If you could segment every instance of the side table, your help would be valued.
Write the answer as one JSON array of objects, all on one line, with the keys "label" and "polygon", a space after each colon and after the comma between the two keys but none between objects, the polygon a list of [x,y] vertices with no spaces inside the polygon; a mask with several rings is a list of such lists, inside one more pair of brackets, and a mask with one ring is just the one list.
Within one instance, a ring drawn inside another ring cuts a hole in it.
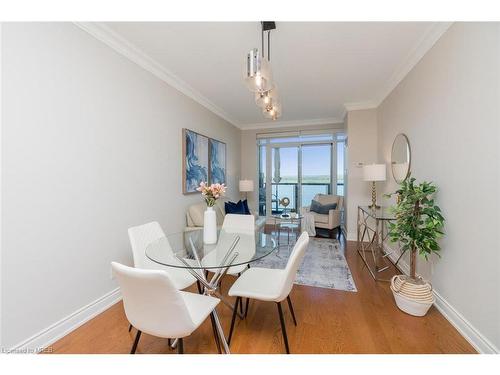
[{"label": "side table", "polygon": [[384,242],[388,237],[388,230],[387,225],[391,220],[395,220],[394,215],[390,212],[389,207],[381,207],[374,209],[367,206],[358,206],[357,225],[357,250],[371,275],[377,281],[390,281],[391,274],[390,269],[392,264],[398,270],[402,272],[397,265],[401,257],[394,263],[389,256],[393,253],[387,253],[384,248]]}]

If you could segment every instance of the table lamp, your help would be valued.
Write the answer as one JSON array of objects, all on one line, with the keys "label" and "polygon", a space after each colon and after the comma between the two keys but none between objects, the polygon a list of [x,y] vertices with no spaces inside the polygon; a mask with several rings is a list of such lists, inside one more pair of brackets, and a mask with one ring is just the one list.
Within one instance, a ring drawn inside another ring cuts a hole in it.
[{"label": "table lamp", "polygon": [[372,203],[369,207],[372,209],[380,208],[380,206],[376,205],[376,189],[375,182],[380,181],[386,181],[386,164],[371,164],[369,165],[363,165],[363,180],[368,181],[372,183]]},{"label": "table lamp", "polygon": [[240,180],[239,183],[239,190],[240,192],[244,192],[245,194],[246,199],[248,199],[247,194],[249,192],[253,192],[254,190],[254,185],[253,180]]}]

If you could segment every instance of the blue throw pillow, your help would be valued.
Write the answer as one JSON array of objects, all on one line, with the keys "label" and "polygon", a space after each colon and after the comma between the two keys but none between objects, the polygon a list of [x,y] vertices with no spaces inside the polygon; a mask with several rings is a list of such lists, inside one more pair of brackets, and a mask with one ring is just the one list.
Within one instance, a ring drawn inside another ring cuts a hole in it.
[{"label": "blue throw pillow", "polygon": [[246,215],[250,215],[251,214],[249,209],[247,199],[243,200],[242,202],[244,206],[245,213]]},{"label": "blue throw pillow", "polygon": [[337,203],[323,205],[317,201],[316,200],[312,200],[310,208],[310,211],[315,212],[319,214],[329,214],[329,211],[332,210],[336,209],[337,205]]},{"label": "blue throw pillow", "polygon": [[225,210],[226,214],[242,214],[242,215],[246,214],[244,205],[242,201],[241,200],[236,203],[232,202],[225,202]]}]

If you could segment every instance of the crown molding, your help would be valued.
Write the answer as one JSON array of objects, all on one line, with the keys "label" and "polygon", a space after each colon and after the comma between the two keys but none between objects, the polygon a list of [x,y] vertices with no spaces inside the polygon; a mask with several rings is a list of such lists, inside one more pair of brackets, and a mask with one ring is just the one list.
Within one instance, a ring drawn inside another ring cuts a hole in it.
[{"label": "crown molding", "polygon": [[168,84],[204,107],[233,125],[238,127],[238,122],[230,116],[222,109],[216,105],[177,76],[168,70],[159,63],[147,55],[134,45],[115,32],[107,26],[100,22],[74,22],[74,24],[111,48]]},{"label": "crown molding", "polygon": [[451,26],[454,22],[435,22],[428,30],[418,41],[400,65],[395,70],[391,76],[378,93],[376,94],[374,99],[361,102],[345,103],[344,106],[347,111],[370,109],[377,108],[418,63],[422,58]]},{"label": "crown molding", "polygon": [[420,39],[404,60],[396,69],[392,75],[383,87],[378,93],[374,101],[378,107],[385,99],[409,73],[417,64],[422,58],[451,26],[454,22],[435,22],[429,29]]},{"label": "crown molding", "polygon": [[330,118],[256,123],[246,124],[241,124],[227,113],[185,82],[117,33],[101,22],[74,22],[77,26],[141,67],[220,117],[242,130],[253,129],[276,128],[291,126],[310,126],[344,122],[346,112],[350,111],[377,108],[448,29],[454,23],[450,22],[437,22],[433,24],[417,43],[405,59],[397,68],[389,79],[374,97],[374,99],[360,102],[344,103],[345,110],[340,118]]},{"label": "crown molding", "polygon": [[378,107],[378,103],[374,101],[370,100],[368,101],[359,102],[345,103],[344,105],[345,109],[348,113],[348,111],[360,110],[377,108]]},{"label": "crown molding", "polygon": [[245,124],[240,124],[239,128],[243,130],[260,129],[269,129],[291,127],[296,127],[305,126],[303,127],[315,126],[331,124],[343,124],[343,118],[338,118],[333,118],[310,119],[302,120],[278,121],[272,121],[259,123]]}]

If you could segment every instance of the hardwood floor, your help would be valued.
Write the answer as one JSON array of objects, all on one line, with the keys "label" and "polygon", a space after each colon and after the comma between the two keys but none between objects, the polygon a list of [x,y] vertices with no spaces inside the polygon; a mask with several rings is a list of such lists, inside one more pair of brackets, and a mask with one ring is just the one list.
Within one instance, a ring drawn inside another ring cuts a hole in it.
[{"label": "hardwood floor", "polygon": [[[354,242],[348,242],[345,250],[347,260],[357,287],[358,293],[295,285],[291,294],[298,325],[294,326],[286,301],[283,305],[291,353],[475,353],[474,349],[433,306],[426,317],[418,318],[405,314],[396,307],[388,283],[374,281],[356,252]],[[125,316],[122,303],[120,302],[52,345],[52,353],[129,353],[136,331],[128,332],[128,322]],[[285,353],[277,309],[274,303],[251,301],[247,320],[237,320],[231,344],[231,353]],[[184,353],[217,353],[209,318],[200,328],[184,340]],[[136,352],[154,354],[161,353],[176,354],[167,345],[167,340],[143,334]],[[231,316],[229,309],[221,303],[218,308],[224,330],[228,334]],[[222,291],[225,295],[233,279],[229,276],[224,279]]]}]

